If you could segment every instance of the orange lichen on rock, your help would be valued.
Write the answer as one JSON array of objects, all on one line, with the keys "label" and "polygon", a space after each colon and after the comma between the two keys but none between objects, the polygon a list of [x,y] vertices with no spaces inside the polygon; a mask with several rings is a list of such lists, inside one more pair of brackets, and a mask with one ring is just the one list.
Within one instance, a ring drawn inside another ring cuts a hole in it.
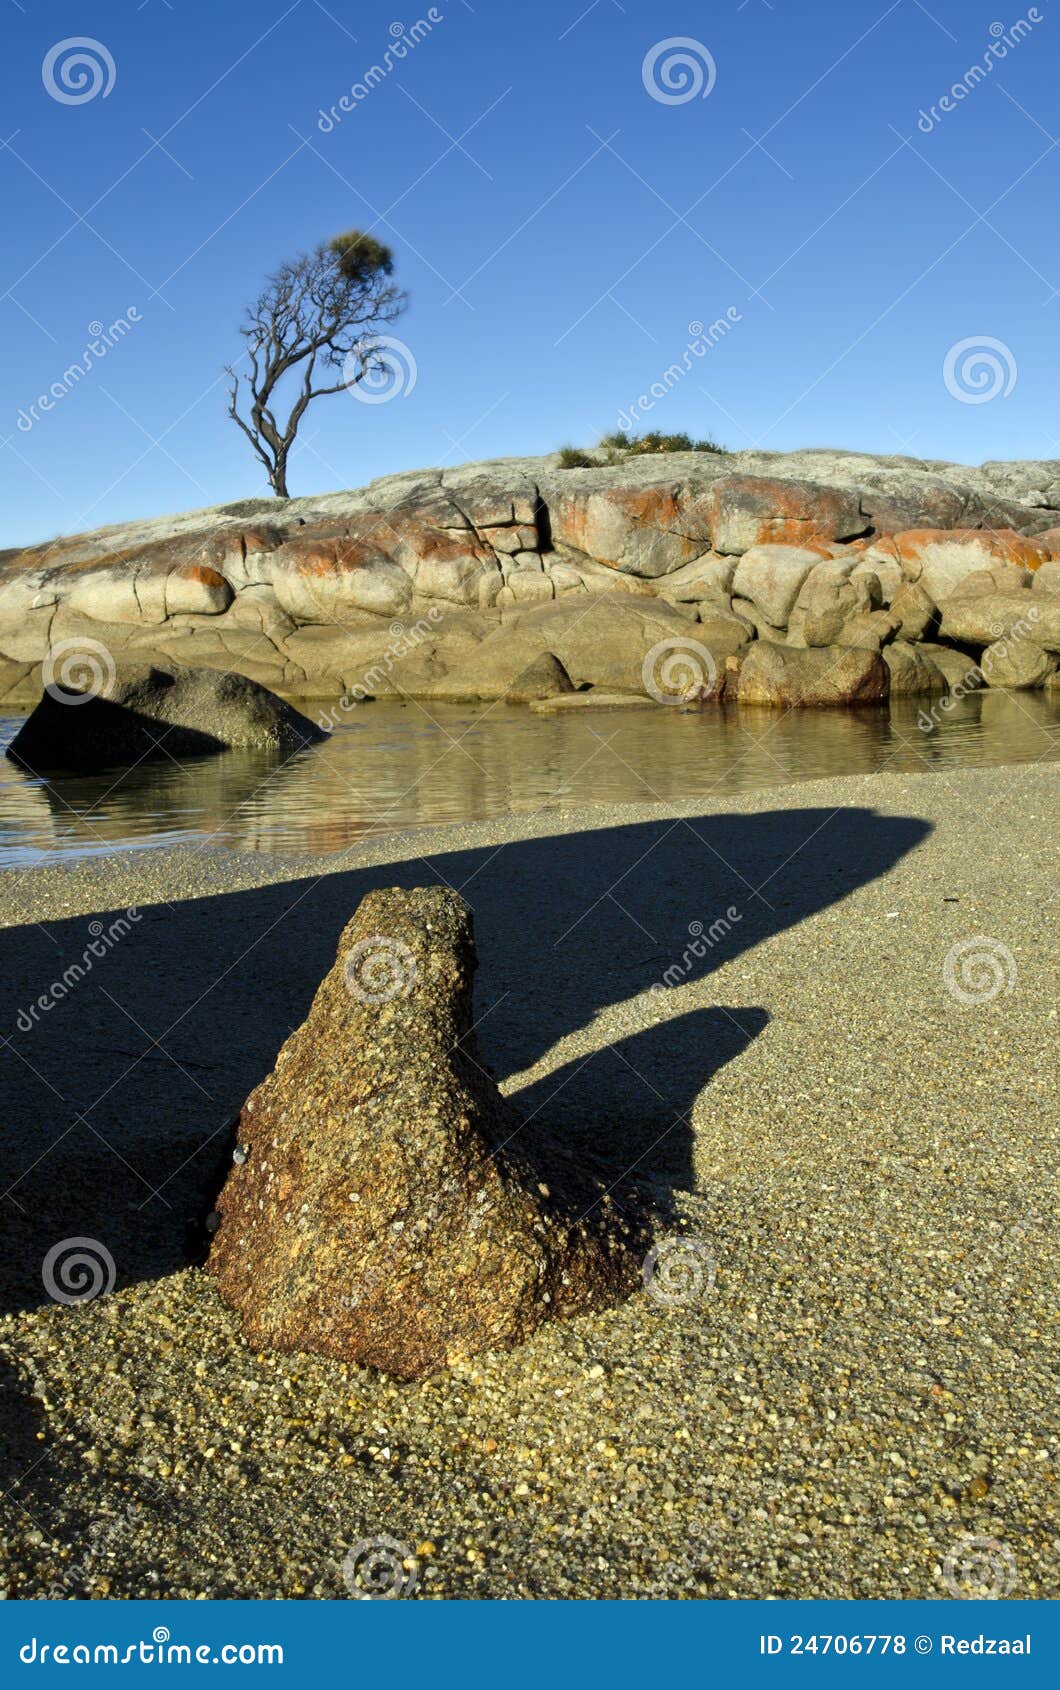
[{"label": "orange lichen on rock", "polygon": [[856,491],[799,480],[751,476],[728,476],[715,483],[712,493],[714,550],[737,555],[758,544],[823,545],[860,536],[871,525],[861,510]]},{"label": "orange lichen on rock", "polygon": [[669,573],[703,555],[710,546],[710,514],[707,500],[672,481],[643,487],[607,487],[559,495],[550,502],[549,514],[553,543],[591,558],[596,564],[620,572],[652,579]]},{"label": "orange lichen on rock", "polygon": [[1005,563],[1033,571],[1053,555],[1048,544],[1043,544],[1042,536],[1026,537],[1010,529],[913,529],[900,532],[892,538],[899,560],[904,562],[919,559],[928,547],[942,545],[975,547],[994,562]]},{"label": "orange lichen on rock", "polygon": [[192,581],[207,587],[223,590],[227,584],[225,578],[218,571],[207,565],[191,563],[177,568],[172,573],[185,580]]}]

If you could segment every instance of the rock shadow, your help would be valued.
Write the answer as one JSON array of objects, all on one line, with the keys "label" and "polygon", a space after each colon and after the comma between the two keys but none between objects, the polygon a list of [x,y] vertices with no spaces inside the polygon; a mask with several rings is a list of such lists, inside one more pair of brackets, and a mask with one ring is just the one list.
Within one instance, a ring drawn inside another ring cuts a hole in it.
[{"label": "rock shadow", "polygon": [[589,1165],[608,1182],[628,1183],[648,1191],[654,1202],[665,1202],[674,1191],[687,1190],[693,1183],[694,1136],[690,1116],[697,1097],[718,1070],[741,1053],[767,1027],[770,1017],[761,1007],[720,1007],[697,1009],[631,1034],[566,1064],[511,1096],[524,1124],[518,1139],[522,1148],[540,1167],[568,1158],[581,1165]]},{"label": "rock shadow", "polygon": [[[8,1244],[0,1259],[0,1305],[9,1310],[47,1302],[41,1268],[59,1241],[88,1237],[108,1252],[117,1286],[162,1275],[186,1263],[188,1229],[215,1191],[232,1121],[294,1027],[304,1019],[315,989],[334,961],[339,934],[370,887],[446,883],[461,892],[474,909],[480,969],[476,998],[477,1035],[484,1058],[501,1081],[522,1074],[565,1038],[655,986],[684,986],[781,931],[798,925],[890,869],[931,831],[926,821],[847,808],[798,808],[642,821],[453,851],[432,851],[429,831],[416,837],[424,852],[394,864],[303,876],[274,885],[183,898],[142,908],[101,958],[84,959],[93,934],[108,934],[124,910],[11,926],[0,934],[0,962],[7,1006],[0,1028],[5,1113],[0,1133],[0,1201]],[[710,1075],[785,1006],[746,1008],[701,1009],[658,1025],[633,1004],[630,1034],[517,1092],[512,1101],[531,1121],[524,1141],[541,1154],[558,1145],[618,1172],[635,1160],[644,1176],[677,1187],[691,1183],[689,1109]],[[808,937],[807,967],[822,972]]]}]

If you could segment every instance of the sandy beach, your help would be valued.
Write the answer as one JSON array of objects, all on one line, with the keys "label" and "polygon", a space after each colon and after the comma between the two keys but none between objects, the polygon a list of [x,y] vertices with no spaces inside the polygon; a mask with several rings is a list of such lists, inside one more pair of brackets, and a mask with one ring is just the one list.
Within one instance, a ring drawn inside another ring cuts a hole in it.
[{"label": "sandy beach", "polygon": [[[374,1556],[390,1557],[397,1594],[429,1597],[945,1597],[974,1561],[1016,1598],[1057,1595],[1055,1389],[1057,978],[1048,938],[1055,897],[1056,773],[1049,765],[821,780],[704,804],[600,806],[427,830],[316,858],[209,848],[118,853],[5,876],[2,1399],[3,1583],[13,1596],[342,1597]],[[252,1354],[195,1255],[195,1227],[223,1175],[229,1124],[306,1010],[345,923],[369,887],[444,882],[460,890],[476,912],[478,1040],[497,1077],[526,1117],[525,1148],[538,1156],[558,1131],[640,1186],[670,1218],[644,1290],[611,1312],[545,1328],[517,1353],[485,1356],[412,1385],[318,1358]],[[55,1302],[41,1280],[50,1250],[70,1238],[102,1244],[107,1292],[84,1304]]]}]

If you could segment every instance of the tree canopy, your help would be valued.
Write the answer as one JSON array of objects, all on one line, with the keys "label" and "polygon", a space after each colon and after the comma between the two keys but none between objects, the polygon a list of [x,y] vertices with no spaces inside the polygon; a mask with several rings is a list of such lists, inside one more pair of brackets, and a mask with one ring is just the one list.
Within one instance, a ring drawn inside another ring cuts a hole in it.
[{"label": "tree canopy", "polygon": [[[319,244],[314,250],[284,263],[269,279],[254,304],[248,308],[240,331],[245,342],[246,373],[230,365],[229,413],[250,442],[277,496],[288,497],[287,473],[288,458],[304,415],[312,400],[351,388],[377,365],[379,331],[398,319],[408,299],[393,280],[394,259],[391,249],[371,235],[354,228]],[[287,377],[292,399],[285,421],[279,419],[276,392]]]}]

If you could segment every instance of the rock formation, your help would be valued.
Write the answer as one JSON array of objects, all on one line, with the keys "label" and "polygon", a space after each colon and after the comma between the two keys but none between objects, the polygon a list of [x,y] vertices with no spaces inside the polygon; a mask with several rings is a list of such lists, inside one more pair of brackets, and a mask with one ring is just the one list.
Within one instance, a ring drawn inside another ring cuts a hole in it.
[{"label": "rock formation", "polygon": [[780,708],[878,704],[889,695],[888,669],[878,651],[849,647],[836,652],[820,649],[800,649],[763,641],[753,646],[739,672],[736,696],[741,703],[764,704]]},{"label": "rock formation", "polygon": [[83,647],[71,669],[51,672],[44,693],[8,748],[8,756],[35,772],[100,769],[165,757],[178,759],[237,747],[270,751],[285,757],[326,737],[320,728],[283,700],[245,676],[209,669],[179,668],[164,670],[146,665],[102,673],[96,665],[86,672]]},{"label": "rock formation", "polygon": [[615,1301],[636,1283],[645,1245],[600,1186],[584,1174],[558,1192],[551,1173],[522,1163],[518,1118],[482,1064],[471,1025],[475,958],[470,910],[459,896],[443,888],[370,892],[341,937],[337,961],[319,988],[306,1020],[281,1048],[274,1070],[249,1097],[238,1120],[235,1162],[216,1205],[220,1220],[208,1262],[223,1297],[239,1311],[248,1340],[261,1347],[313,1351],[413,1378],[474,1352],[517,1345],[546,1319],[577,1314]]},{"label": "rock formation", "polygon": [[[730,673],[751,642],[884,651],[892,641],[953,640],[968,669],[997,634],[957,632],[990,620],[959,608],[992,595],[1017,600],[1016,623],[1033,589],[1051,602],[1033,642],[1047,655],[994,663],[987,685],[1036,685],[1060,647],[1060,461],[962,466],[837,452],[637,455],[565,471],[555,458],[504,460],[386,477],[360,490],[287,501],[258,500],[90,533],[0,555],[0,701],[32,705],[54,653],[103,647],[109,661],[233,669],[289,696],[542,699],[572,686],[655,696],[643,676],[645,656],[661,641],[693,637]],[[900,663],[905,688],[922,673]]]}]

